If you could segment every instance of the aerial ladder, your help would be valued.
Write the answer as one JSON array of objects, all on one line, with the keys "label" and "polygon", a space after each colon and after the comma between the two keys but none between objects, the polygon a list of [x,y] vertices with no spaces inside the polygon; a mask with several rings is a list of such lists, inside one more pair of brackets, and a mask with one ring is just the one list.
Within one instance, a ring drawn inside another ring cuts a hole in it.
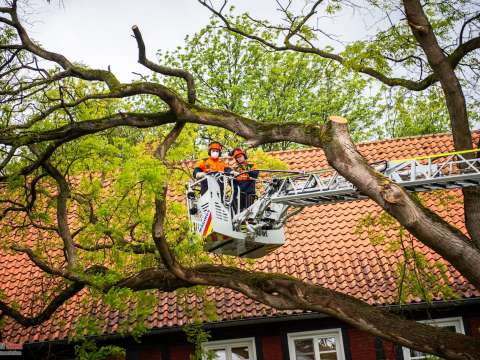
[{"label": "aerial ladder", "polygon": [[[233,177],[226,174],[208,174],[205,179],[188,183],[186,196],[190,220],[194,231],[205,238],[205,249],[210,252],[248,258],[263,257],[285,243],[284,226],[289,219],[306,207],[324,204],[358,200],[368,198],[351,183],[332,168],[309,172],[300,172],[263,170],[274,175],[260,182],[263,186],[257,199],[248,207],[242,211],[238,210],[240,202],[238,194],[234,197],[233,184]],[[480,155],[478,149],[398,160],[384,161],[371,164],[375,169],[410,192],[421,192],[468,187],[480,185]],[[208,181],[208,190],[203,194],[199,194],[200,181]]]}]

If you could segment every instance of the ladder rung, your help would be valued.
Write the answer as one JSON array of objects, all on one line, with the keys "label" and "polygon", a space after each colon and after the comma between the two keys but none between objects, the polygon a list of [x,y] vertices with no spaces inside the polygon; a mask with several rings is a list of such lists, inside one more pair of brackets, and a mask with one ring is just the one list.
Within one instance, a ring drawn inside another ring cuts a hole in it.
[{"label": "ladder rung", "polygon": [[[409,192],[418,192],[458,188],[461,187],[480,186],[480,170],[466,165],[467,161],[461,157],[451,157],[444,163],[431,163],[427,164],[419,162],[428,158],[406,160],[392,167],[390,172],[385,171],[385,175],[398,180],[398,184],[404,186]],[[313,204],[322,204],[358,200],[367,197],[359,191],[349,182],[332,172],[327,177],[323,177],[320,183],[313,172],[307,182],[309,188],[307,189],[304,181],[305,175],[298,178],[302,184],[293,189],[281,191],[272,198],[272,202],[295,206],[307,206]],[[295,187],[295,176],[289,184]],[[431,157],[438,159],[438,155]],[[453,168],[456,174],[451,173]]]}]

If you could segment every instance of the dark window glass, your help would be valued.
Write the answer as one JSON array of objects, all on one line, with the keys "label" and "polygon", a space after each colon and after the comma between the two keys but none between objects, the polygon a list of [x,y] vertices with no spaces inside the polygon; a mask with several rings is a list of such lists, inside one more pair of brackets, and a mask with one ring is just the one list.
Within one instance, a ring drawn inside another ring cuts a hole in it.
[{"label": "dark window glass", "polygon": [[248,360],[251,358],[250,357],[247,345],[243,347],[233,347],[232,350],[232,360]]},{"label": "dark window glass", "polygon": [[312,339],[303,339],[299,340],[294,340],[295,348],[296,360],[315,360],[314,348]]}]

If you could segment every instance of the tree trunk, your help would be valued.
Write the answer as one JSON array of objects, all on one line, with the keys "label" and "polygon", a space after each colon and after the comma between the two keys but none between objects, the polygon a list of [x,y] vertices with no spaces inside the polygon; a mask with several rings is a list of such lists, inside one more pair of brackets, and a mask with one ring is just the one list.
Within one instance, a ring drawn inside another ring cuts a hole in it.
[{"label": "tree trunk", "polygon": [[[454,143],[456,150],[461,150],[472,149],[472,139],[468,121],[465,97],[463,93],[461,85],[455,73],[453,68],[439,45],[430,23],[423,10],[422,6],[418,0],[405,0],[403,1],[408,22],[413,34],[426,55],[429,63],[434,73],[439,80],[445,95],[446,103],[450,118],[451,125]],[[480,248],[480,190],[476,188],[463,189],[465,217],[466,226],[469,233],[477,248]]]},{"label": "tree trunk", "polygon": [[[250,298],[280,310],[298,310],[311,311],[328,314],[366,332],[401,345],[448,359],[478,359],[480,352],[480,339],[475,338],[405,319],[384,309],[372,306],[364,302],[347,295],[316,285],[305,283],[299,280],[280,274],[257,273],[239,269],[213,265],[203,265],[189,269],[185,269],[172,261],[168,254],[169,259],[164,259],[171,265],[174,272],[179,275],[181,280],[190,285],[203,285],[229,288],[242,293]],[[159,272],[159,280],[154,272],[140,275],[123,282],[123,286],[131,287],[133,290],[154,288],[164,281],[164,274]],[[173,286],[178,285],[171,282]]]},{"label": "tree trunk", "polygon": [[466,277],[475,287],[480,288],[480,251],[474,246],[472,242],[457,229],[447,223],[436,214],[417,203],[403,188],[381,175],[371,168],[357,151],[349,136],[345,118],[331,117],[330,126],[330,141],[323,146],[328,161],[334,168],[362,192],[377,202],[382,208],[393,216],[412,234],[448,261]]}]

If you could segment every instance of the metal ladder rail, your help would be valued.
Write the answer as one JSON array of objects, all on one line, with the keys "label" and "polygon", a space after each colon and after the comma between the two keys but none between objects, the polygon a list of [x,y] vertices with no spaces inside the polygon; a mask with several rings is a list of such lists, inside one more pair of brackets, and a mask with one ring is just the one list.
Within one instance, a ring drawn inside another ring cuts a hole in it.
[{"label": "metal ladder rail", "polygon": [[[391,162],[392,167],[385,170],[385,175],[411,192],[420,192],[480,185],[480,158],[469,159],[460,154],[451,154],[444,161],[434,162],[439,156],[424,157],[420,159],[414,159]],[[303,175],[291,177],[284,179],[276,193],[272,194],[271,201],[275,203],[280,203],[291,206],[306,206],[320,204],[359,200],[367,197],[332,169]],[[422,164],[419,160],[425,160],[428,164]],[[329,173],[333,175],[323,176]]]}]

